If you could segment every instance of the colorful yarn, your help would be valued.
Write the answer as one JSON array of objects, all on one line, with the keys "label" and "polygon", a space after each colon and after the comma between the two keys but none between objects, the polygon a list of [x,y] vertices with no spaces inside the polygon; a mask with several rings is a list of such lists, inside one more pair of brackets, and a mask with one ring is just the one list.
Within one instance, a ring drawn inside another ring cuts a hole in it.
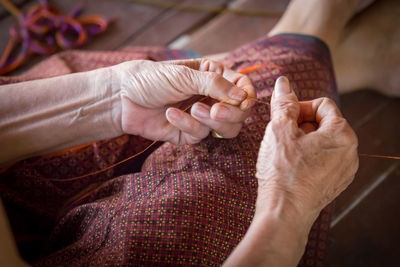
[{"label": "colorful yarn", "polygon": [[20,11],[8,0],[0,0],[0,1],[18,20],[18,24],[13,26],[10,30],[11,38],[0,60],[0,76],[9,73],[16,69],[26,61],[30,55],[36,54],[47,55],[54,53],[59,49],[69,49],[81,46],[86,42],[89,36],[97,35],[105,31],[110,21],[98,15],[94,15],[83,17],[78,17],[82,11],[82,5],[78,6],[68,15],[62,13],[54,7],[48,4],[46,0],[39,0],[39,4],[33,6],[24,14]]}]

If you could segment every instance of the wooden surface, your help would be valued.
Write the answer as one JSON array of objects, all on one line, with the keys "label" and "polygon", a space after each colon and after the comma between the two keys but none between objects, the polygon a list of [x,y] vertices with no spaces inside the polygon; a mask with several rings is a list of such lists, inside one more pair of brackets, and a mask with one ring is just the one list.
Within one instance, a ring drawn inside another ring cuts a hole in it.
[{"label": "wooden surface", "polygon": [[[118,49],[128,45],[153,45],[164,46],[171,45],[193,49],[204,55],[227,51],[263,35],[269,31],[277,21],[277,18],[267,18],[228,14],[217,14],[206,12],[189,12],[137,4],[124,0],[84,0],[85,14],[100,14],[117,19],[105,33],[93,39],[81,49],[109,50]],[[400,218],[398,204],[400,200],[400,164],[397,160],[361,158],[359,171],[353,184],[337,199],[329,246],[328,266],[398,266],[400,261],[396,258],[400,251],[396,241],[400,239]],[[361,153],[400,155],[400,121],[398,117],[400,113],[400,99],[386,97],[372,91],[364,90],[341,96],[342,109],[343,113],[358,134]],[[243,0],[239,1],[219,0],[169,0],[174,3],[217,7],[224,7],[228,5],[235,8],[258,9],[283,12],[289,0]],[[0,8],[0,50],[4,51],[8,38],[8,29],[16,20]],[[80,1],[76,0],[68,1],[49,1],[67,13]],[[17,0],[18,5],[25,9],[35,1]],[[42,57],[36,57],[32,62],[38,62]]]}]

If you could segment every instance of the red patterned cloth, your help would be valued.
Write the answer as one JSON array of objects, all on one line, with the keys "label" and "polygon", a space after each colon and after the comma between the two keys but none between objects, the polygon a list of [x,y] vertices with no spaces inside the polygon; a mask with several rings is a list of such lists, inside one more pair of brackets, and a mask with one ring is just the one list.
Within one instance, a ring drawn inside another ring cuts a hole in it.
[{"label": "red patterned cloth", "polygon": [[[0,179],[0,193],[12,226],[14,234],[23,257],[33,264],[40,266],[166,265],[220,265],[243,237],[253,217],[257,188],[255,169],[257,154],[269,117],[269,107],[258,102],[245,122],[239,137],[231,140],[217,139],[209,137],[198,144],[178,147],[167,143],[160,146],[149,156],[133,160],[108,172],[74,181],[58,181],[50,180],[56,178],[63,179],[84,174],[119,161],[142,149],[150,142],[141,138],[125,136],[92,144],[79,149],[25,160],[15,164],[2,173]],[[265,65],[269,63],[278,66],[282,69],[263,68],[249,74],[257,90],[258,98],[268,101],[275,79],[281,75],[288,76],[301,101],[326,96],[337,99],[336,88],[329,51],[325,44],[312,37],[285,34],[261,39],[232,51],[223,62],[227,65],[238,70],[257,64]],[[158,60],[187,57],[187,52],[173,50],[141,48],[118,52],[64,52],[45,61],[22,77],[0,77],[1,84],[51,76],[116,64],[122,61],[143,58]],[[325,255],[330,216],[332,210],[329,206],[323,211],[311,230],[306,250],[300,265],[305,266],[322,266]]]}]

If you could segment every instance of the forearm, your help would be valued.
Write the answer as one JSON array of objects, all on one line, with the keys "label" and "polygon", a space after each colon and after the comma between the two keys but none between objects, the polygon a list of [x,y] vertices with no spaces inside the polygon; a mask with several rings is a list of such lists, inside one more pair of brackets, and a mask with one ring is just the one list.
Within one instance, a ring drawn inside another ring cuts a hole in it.
[{"label": "forearm", "polygon": [[292,205],[286,201],[284,197],[277,195],[275,196],[270,196],[266,199],[258,198],[256,206],[256,211],[252,222],[245,236],[223,265],[227,266],[296,266],[304,252],[308,236],[314,217],[307,215],[301,216],[294,210]]},{"label": "forearm", "polygon": [[52,78],[7,85],[0,87],[0,145],[1,149],[0,156],[0,164],[5,164],[28,157],[60,150],[98,140],[114,137],[122,134],[120,123],[121,111],[121,105],[119,88],[113,88],[113,77],[111,68],[104,68],[93,71],[66,75]]}]

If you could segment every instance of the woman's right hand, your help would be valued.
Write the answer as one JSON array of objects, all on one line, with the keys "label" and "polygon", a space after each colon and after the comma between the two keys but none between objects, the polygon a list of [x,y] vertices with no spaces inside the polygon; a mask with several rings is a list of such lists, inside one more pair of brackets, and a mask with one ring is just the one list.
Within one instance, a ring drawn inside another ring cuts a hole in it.
[{"label": "woman's right hand", "polygon": [[321,98],[304,102],[299,102],[286,77],[282,77],[277,80],[271,102],[271,120],[266,129],[265,135],[259,151],[256,176],[259,184],[256,214],[266,211],[272,202],[277,203],[286,203],[295,210],[295,216],[308,217],[310,224],[315,220],[321,210],[342,192],[352,181],[358,168],[357,137],[333,101],[327,98]]}]

